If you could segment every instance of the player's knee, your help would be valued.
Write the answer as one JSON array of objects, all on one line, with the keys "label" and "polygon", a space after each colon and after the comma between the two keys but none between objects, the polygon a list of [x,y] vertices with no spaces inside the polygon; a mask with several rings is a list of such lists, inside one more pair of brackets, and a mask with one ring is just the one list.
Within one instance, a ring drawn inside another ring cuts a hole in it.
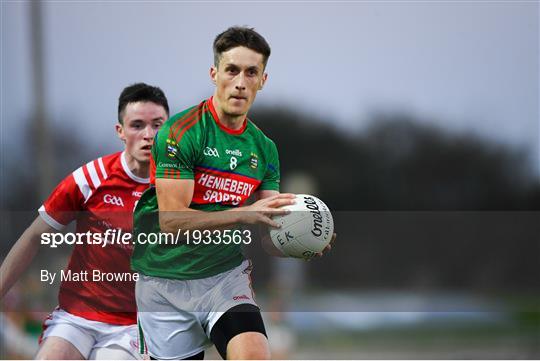
[{"label": "player's knee", "polygon": [[269,360],[271,357],[270,353],[268,349],[242,349],[244,350],[227,351],[227,359],[230,360]]},{"label": "player's knee", "polygon": [[47,360],[70,359],[84,359],[84,357],[77,348],[67,341],[63,339],[58,337],[52,336],[53,337],[48,337],[44,340],[35,357],[36,360]]},{"label": "player's knee", "polygon": [[271,357],[267,339],[263,334],[254,332],[246,332],[238,335],[232,338],[227,345],[227,359],[242,360],[267,360]]},{"label": "player's knee", "polygon": [[269,351],[268,348],[263,348],[265,349],[250,350],[246,353],[242,359],[247,360],[270,360],[271,356]]},{"label": "player's knee", "polygon": [[131,352],[115,345],[107,347],[103,347],[93,348],[88,359],[93,360],[100,360],[98,359],[107,360],[141,360],[142,356],[135,352]]}]

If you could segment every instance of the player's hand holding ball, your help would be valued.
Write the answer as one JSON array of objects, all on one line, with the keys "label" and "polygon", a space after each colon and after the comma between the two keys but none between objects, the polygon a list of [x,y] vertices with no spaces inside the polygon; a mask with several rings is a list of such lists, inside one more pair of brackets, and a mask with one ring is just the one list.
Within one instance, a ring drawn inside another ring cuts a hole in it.
[{"label": "player's hand holding ball", "polygon": [[295,198],[295,204],[283,206],[282,209],[288,209],[290,213],[273,216],[273,221],[279,224],[281,228],[270,228],[270,237],[275,247],[279,249],[282,253],[288,256],[297,258],[310,259],[315,256],[320,256],[325,249],[330,250],[331,244],[335,239],[333,218],[329,209],[325,203],[312,195],[298,194]]}]

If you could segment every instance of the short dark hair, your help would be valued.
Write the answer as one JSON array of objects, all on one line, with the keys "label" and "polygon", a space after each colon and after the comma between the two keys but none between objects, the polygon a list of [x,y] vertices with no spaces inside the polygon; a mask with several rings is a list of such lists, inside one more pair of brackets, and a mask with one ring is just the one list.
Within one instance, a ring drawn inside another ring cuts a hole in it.
[{"label": "short dark hair", "polygon": [[123,124],[123,117],[126,106],[130,103],[141,102],[152,102],[163,107],[168,115],[169,113],[169,108],[167,99],[163,91],[159,87],[151,86],[141,82],[142,83],[136,83],[124,88],[120,95],[118,103],[118,120],[120,124]]},{"label": "short dark hair", "polygon": [[266,65],[271,52],[270,46],[263,37],[252,28],[235,26],[227,29],[216,37],[213,44],[214,60],[214,64],[217,68],[222,53],[239,46],[246,47],[262,55],[263,57],[263,64]]}]

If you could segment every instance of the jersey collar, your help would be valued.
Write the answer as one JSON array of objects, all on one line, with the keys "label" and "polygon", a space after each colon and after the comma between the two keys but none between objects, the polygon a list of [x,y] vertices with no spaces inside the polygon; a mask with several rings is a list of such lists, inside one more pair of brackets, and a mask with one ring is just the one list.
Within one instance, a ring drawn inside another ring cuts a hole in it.
[{"label": "jersey collar", "polygon": [[235,130],[229,128],[222,124],[213,105],[213,96],[207,100],[208,107],[213,117],[220,129],[221,129],[227,133],[234,135],[239,135],[243,133],[246,128],[247,124],[247,117],[245,118],[243,123],[241,127],[239,129]]},{"label": "jersey collar", "polygon": [[150,182],[150,178],[142,178],[135,175],[129,168],[127,163],[125,151],[123,151],[120,158],[121,158],[121,164],[123,169],[128,176],[133,180],[140,183],[147,184]]}]

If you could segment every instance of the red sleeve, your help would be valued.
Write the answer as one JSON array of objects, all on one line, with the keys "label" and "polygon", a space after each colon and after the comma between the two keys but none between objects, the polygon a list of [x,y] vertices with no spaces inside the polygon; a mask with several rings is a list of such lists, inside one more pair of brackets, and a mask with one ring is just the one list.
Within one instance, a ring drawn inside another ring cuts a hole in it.
[{"label": "red sleeve", "polygon": [[75,179],[75,172],[67,177],[58,185],[40,208],[39,213],[46,223],[59,231],[76,218],[76,212],[82,210],[85,202],[85,198],[82,193]]}]

